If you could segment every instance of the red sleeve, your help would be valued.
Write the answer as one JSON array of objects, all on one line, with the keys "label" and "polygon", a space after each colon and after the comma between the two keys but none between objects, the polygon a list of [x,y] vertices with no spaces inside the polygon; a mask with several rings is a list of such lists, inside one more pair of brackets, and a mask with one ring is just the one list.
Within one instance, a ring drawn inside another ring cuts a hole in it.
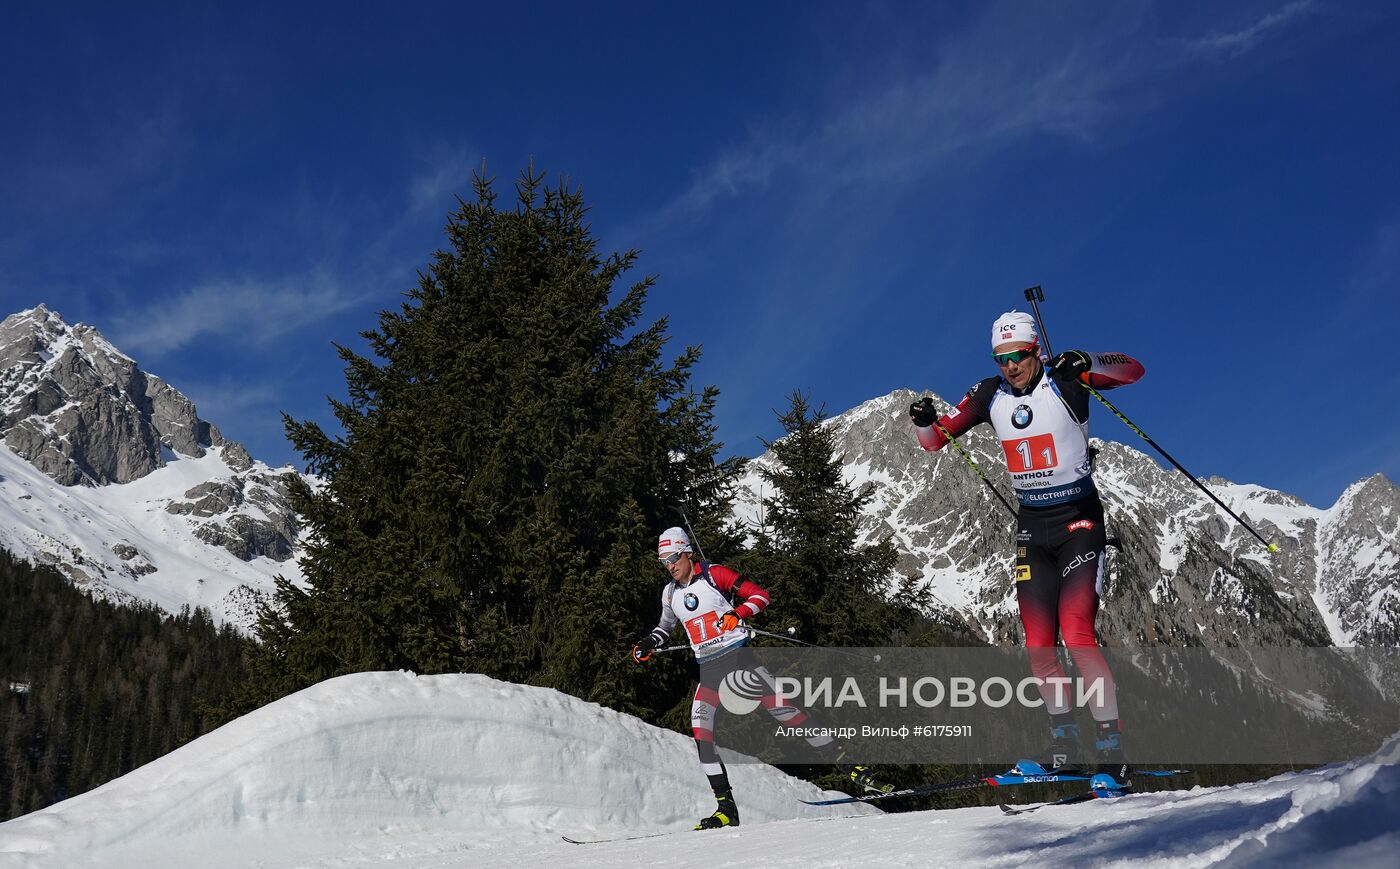
[{"label": "red sleeve", "polygon": [[952,437],[956,438],[981,421],[981,416],[978,412],[971,393],[968,393],[950,413],[940,418],[935,426],[916,427],[916,432],[919,443],[927,451],[937,451],[947,444],[948,440],[939,429],[940,425]]},{"label": "red sleeve", "polygon": [[712,565],[709,569],[710,577],[721,592],[729,594],[737,588],[737,596],[743,600],[735,608],[735,613],[742,619],[750,618],[763,610],[771,602],[768,593],[751,581],[741,580],[740,575],[730,568],[720,565]]}]

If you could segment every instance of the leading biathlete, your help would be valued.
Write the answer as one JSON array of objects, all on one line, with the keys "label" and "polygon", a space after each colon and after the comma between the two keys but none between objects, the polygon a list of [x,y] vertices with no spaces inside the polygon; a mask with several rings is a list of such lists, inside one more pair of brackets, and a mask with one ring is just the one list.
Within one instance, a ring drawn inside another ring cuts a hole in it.
[{"label": "leading biathlete", "polygon": [[[1013,311],[998,317],[991,332],[992,354],[1001,374],[979,381],[948,414],[940,419],[930,397],[914,403],[909,410],[922,448],[935,451],[979,423],[990,424],[1000,440],[1018,502],[1015,590],[1034,674],[1044,680],[1065,677],[1053,651],[1058,631],[1084,680],[1104,679],[1103,702],[1093,705],[1097,772],[1109,774],[1125,788],[1132,770],[1124,760],[1114,681],[1099,647],[1094,627],[1102,590],[1106,540],[1103,507],[1092,477],[1092,458],[1088,443],[1088,392],[1080,378],[1090,370],[1093,361],[1083,350],[1066,351],[1043,364],[1034,320],[1029,314]],[[1049,769],[1079,766],[1079,729],[1068,702],[1074,696],[1045,683],[1040,692],[1050,714],[1051,744],[1038,759]]]},{"label": "leading biathlete", "polygon": [[[779,699],[772,674],[755,660],[747,645],[751,634],[744,622],[762,612],[771,601],[766,591],[728,567],[695,560],[688,536],[682,528],[672,526],[658,537],[658,557],[671,578],[662,593],[659,624],[633,647],[632,658],[642,663],[664,644],[677,624],[683,627],[701,673],[692,701],[691,724],[699,759],[717,802],[717,810],[696,825],[697,830],[739,825],[739,815],[725,767],[715,746],[715,720],[721,702],[720,683],[731,673],[745,669],[758,677],[765,691],[759,702],[781,725],[799,727],[809,719],[803,711]],[[870,791],[887,791],[892,789],[873,780],[867,767],[846,762],[842,751],[825,732],[806,739],[857,784]],[[731,604],[731,596],[740,603]]]}]

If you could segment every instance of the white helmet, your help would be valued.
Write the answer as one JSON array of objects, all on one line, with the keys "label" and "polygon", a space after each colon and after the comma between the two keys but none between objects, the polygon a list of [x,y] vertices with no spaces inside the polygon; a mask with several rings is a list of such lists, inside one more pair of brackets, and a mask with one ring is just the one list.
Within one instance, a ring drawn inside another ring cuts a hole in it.
[{"label": "white helmet", "polygon": [[665,556],[675,552],[693,552],[687,533],[681,527],[672,527],[665,530],[660,536],[658,542],[658,556]]},{"label": "white helmet", "polygon": [[1013,310],[1000,316],[993,324],[991,341],[993,350],[1002,345],[1012,343],[1022,343],[1033,344],[1037,342],[1036,323],[1030,314]]}]

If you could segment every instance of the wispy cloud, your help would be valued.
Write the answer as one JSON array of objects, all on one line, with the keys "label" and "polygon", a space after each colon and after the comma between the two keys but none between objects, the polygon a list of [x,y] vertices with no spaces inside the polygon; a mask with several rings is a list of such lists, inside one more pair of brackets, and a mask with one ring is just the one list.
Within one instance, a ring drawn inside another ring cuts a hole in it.
[{"label": "wispy cloud", "polygon": [[408,181],[408,218],[426,212],[445,212],[455,206],[454,195],[464,195],[467,190],[472,174],[480,168],[480,157],[472,155],[465,149],[449,149],[441,148],[421,159],[422,166]]},{"label": "wispy cloud", "polygon": [[399,210],[368,234],[354,235],[357,224],[344,216],[352,207],[336,201],[334,209],[315,197],[301,196],[288,211],[298,216],[293,231],[317,237],[320,248],[333,248],[353,244],[336,267],[309,266],[306,273],[268,278],[217,278],[156,299],[114,317],[109,334],[117,345],[140,359],[154,359],[204,340],[231,340],[239,345],[264,346],[355,308],[374,305],[392,297],[420,264],[420,251],[405,255],[405,240],[440,222],[440,215],[454,207],[453,194],[464,193],[479,159],[469,148],[437,147],[420,159],[419,169],[403,182],[404,199]]},{"label": "wispy cloud", "polygon": [[204,419],[225,419],[233,417],[243,417],[254,411],[261,411],[271,406],[276,406],[284,397],[284,388],[265,382],[251,383],[226,379],[215,383],[184,384],[183,389],[196,403]]},{"label": "wispy cloud", "polygon": [[285,379],[250,381],[246,378],[226,376],[212,381],[198,379],[172,384],[196,404],[200,418],[216,424],[223,436],[244,443],[256,457],[275,465],[294,460],[293,450],[286,441],[280,411],[289,408],[289,396],[296,391]]},{"label": "wispy cloud", "polygon": [[868,86],[853,98],[828,106],[815,122],[784,121],[757,125],[747,136],[695,171],[690,185],[637,228],[645,231],[697,220],[729,201],[761,193],[773,185],[790,184],[797,188],[835,190],[855,183],[909,180],[958,169],[949,158],[961,153],[990,148],[1039,133],[1089,140],[1115,107],[1114,90],[1141,73],[1141,66],[1159,64],[1158,58],[1124,54],[1114,47],[1139,25],[1136,16],[1071,37],[1069,46],[1004,45],[1004,31],[991,19],[961,40],[942,45],[940,59],[932,68],[916,69]]},{"label": "wispy cloud", "polygon": [[689,186],[633,229],[644,232],[700,220],[716,207],[787,183],[798,189],[837,190],[848,184],[909,181],[962,171],[960,161],[1042,134],[1093,145],[1108,130],[1151,108],[1160,89],[1156,85],[1208,51],[1235,58],[1314,10],[1314,0],[1296,0],[1238,31],[1216,33],[1185,42],[1158,37],[1148,7],[1129,3],[1085,20],[1062,21],[1058,10],[1035,22],[1025,6],[989,6],[980,22],[938,43],[923,64],[849,90],[846,99],[826,105],[815,122],[757,122],[747,135],[695,170]]},{"label": "wispy cloud", "polygon": [[204,284],[117,317],[112,332],[113,342],[138,358],[155,357],[180,349],[208,336],[223,337],[236,336],[241,343],[263,345],[360,304],[362,300],[325,276],[317,274],[296,282],[220,281]]},{"label": "wispy cloud", "polygon": [[[968,189],[970,178],[993,184],[1002,166],[1018,172],[1035,163],[1034,151],[1077,148],[1087,153],[1131,141],[1173,102],[1185,100],[1217,73],[1199,70],[1201,49],[1163,30],[1160,12],[1150,3],[1033,6],[988,3],[957,25],[910,21],[911,47],[886,63],[840,66],[840,79],[812,78],[811,92],[800,107],[779,116],[750,118],[748,128],[693,167],[688,182],[658,208],[616,229],[617,236],[667,254],[669,270],[683,281],[727,280],[754,290],[742,322],[724,322],[740,346],[712,364],[732,400],[746,389],[770,389],[769,382],[735,376],[735,372],[782,367],[768,379],[803,376],[849,337],[850,323],[872,319],[868,311],[912,279],[897,259],[870,254],[890,244],[917,240],[932,257],[961,255],[956,216],[967,201],[986,202],[986,193]],[[1268,37],[1310,12],[1310,1],[1285,6],[1236,34],[1217,24],[1225,13],[1216,10],[1190,33],[1222,31],[1197,43],[1264,52]],[[922,210],[929,215],[927,233],[909,232],[907,220]],[[795,304],[804,311],[801,331],[787,329]]]},{"label": "wispy cloud", "polygon": [[1366,292],[1378,295],[1383,292],[1392,298],[1400,285],[1400,219],[1390,222],[1378,228],[1370,250],[1360,266],[1356,284]]},{"label": "wispy cloud", "polygon": [[1270,34],[1314,11],[1315,5],[1314,0],[1294,0],[1278,10],[1269,13],[1247,27],[1233,32],[1215,32],[1187,43],[1190,48],[1198,53],[1219,54],[1237,57],[1253,49]]},{"label": "wispy cloud", "polygon": [[178,97],[170,96],[138,108],[119,101],[90,109],[100,120],[101,136],[75,137],[76,141],[56,141],[52,132],[37,135],[27,144],[23,172],[11,172],[0,184],[9,201],[21,203],[29,221],[56,219],[83,224],[99,221],[111,206],[129,206],[158,192],[176,188],[183,179],[190,152],[188,121]]},{"label": "wispy cloud", "polygon": [[1376,320],[1378,310],[1391,310],[1400,287],[1400,219],[1393,218],[1376,228],[1367,245],[1358,251],[1349,275],[1339,274],[1327,290],[1329,303],[1323,310],[1300,326],[1300,332],[1309,336],[1307,340],[1329,346],[1355,340],[1358,324]]},{"label": "wispy cloud", "polygon": [[717,201],[733,199],[766,186],[771,176],[781,169],[798,164],[803,146],[797,141],[750,141],[722,155],[695,175],[693,182],[683,193],[645,220],[653,225],[666,226],[702,217]]}]

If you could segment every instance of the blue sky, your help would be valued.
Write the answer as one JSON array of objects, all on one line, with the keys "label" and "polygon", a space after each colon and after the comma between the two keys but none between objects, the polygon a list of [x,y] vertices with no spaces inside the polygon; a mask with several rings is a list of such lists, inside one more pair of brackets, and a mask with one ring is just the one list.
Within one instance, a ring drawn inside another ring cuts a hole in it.
[{"label": "blue sky", "polygon": [[[345,393],[332,341],[354,345],[377,311],[396,306],[442,240],[443,220],[481,162],[506,185],[528,162],[583,185],[603,248],[642,250],[638,274],[658,275],[646,314],[670,317],[675,343],[705,346],[697,381],[720,386],[720,435],[731,451],[752,456],[779,430],[772,412],[797,388],[834,413],[902,386],[956,397],[990,373],[989,323],[1040,283],[1053,346],[1125,351],[1144,361],[1147,377],[1113,396],[1121,409],[1194,472],[1283,489],[1325,507],[1352,481],[1379,471],[1400,480],[1400,403],[1394,395],[1400,256],[1400,6],[1277,0],[1216,3],[406,4],[182,4],[155,12],[84,3],[13,10],[0,34],[0,227],[0,299],[5,314],[45,302],[71,323],[87,322],[196,401],[203,416],[272,464],[298,460],[283,437],[278,412],[328,422],[325,396]],[[1104,412],[1092,432],[1131,444],[1137,438]]]}]

